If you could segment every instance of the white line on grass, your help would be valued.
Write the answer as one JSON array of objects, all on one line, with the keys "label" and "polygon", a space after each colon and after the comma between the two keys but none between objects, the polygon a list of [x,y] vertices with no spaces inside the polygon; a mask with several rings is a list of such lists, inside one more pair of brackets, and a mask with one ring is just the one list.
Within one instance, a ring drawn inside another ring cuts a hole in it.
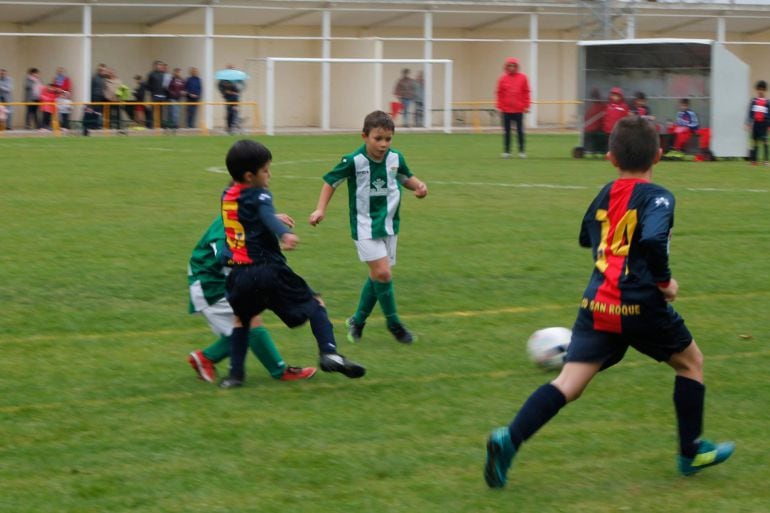
[{"label": "white line on grass", "polygon": [[739,192],[762,193],[767,193],[769,189],[743,189],[721,188],[687,188],[686,190],[694,192]]},{"label": "white line on grass", "polygon": [[[583,190],[592,188],[588,186],[555,184],[537,183],[515,183],[493,182],[473,182],[430,180],[431,184],[458,186],[495,187],[500,188],[517,188],[540,189],[569,190]],[[766,193],[770,191],[767,189],[759,189],[751,188],[747,189],[727,188],[686,188],[685,190],[692,192],[710,192],[725,193],[729,192]],[[327,162],[327,159],[311,159],[307,160],[301,160],[278,162],[273,164],[273,166],[282,165],[288,165],[302,163]],[[316,181],[320,177],[314,177],[290,175],[281,175],[281,178],[297,180],[311,180]],[[221,166],[206,167],[206,171],[219,174],[227,174],[226,168]],[[593,186],[596,189],[600,189],[605,184]]]}]

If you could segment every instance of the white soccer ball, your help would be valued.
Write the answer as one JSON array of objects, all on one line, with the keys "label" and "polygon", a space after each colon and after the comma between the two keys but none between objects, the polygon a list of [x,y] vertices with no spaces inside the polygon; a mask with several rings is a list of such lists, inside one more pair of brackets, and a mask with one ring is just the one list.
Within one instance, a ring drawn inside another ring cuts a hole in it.
[{"label": "white soccer ball", "polygon": [[571,338],[572,330],[562,327],[550,327],[535,331],[530,337],[527,342],[527,351],[530,358],[537,366],[547,370],[558,370],[562,368],[567,351]]}]

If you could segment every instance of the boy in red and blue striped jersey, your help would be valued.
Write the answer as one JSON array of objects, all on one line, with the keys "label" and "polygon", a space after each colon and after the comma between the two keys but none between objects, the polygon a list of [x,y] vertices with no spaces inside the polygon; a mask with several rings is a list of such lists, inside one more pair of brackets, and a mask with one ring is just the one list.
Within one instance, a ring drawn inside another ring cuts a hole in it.
[{"label": "boy in red and blue striped jersey", "polygon": [[288,327],[293,328],[309,322],[320,352],[319,367],[326,372],[339,372],[350,378],[359,378],[365,374],[364,367],[338,354],[332,326],[321,298],[287,264],[281,249],[294,250],[300,240],[277,216],[269,189],[272,154],[263,144],[249,140],[240,140],[232,146],[226,157],[226,165],[234,183],[224,191],[221,203],[227,246],[232,256],[227,264],[232,268],[226,282],[226,296],[236,317],[235,326],[230,336],[231,356],[229,376],[220,383],[221,388],[233,388],[242,386],[245,375],[244,362],[248,346],[248,333],[252,319],[267,309],[273,311]]},{"label": "boy in red and blue striped jersey", "polygon": [[758,164],[758,160],[759,143],[762,142],[764,159],[764,165],[768,165],[770,159],[768,153],[768,126],[770,123],[770,101],[765,96],[767,89],[767,84],[764,80],[760,80],[756,84],[757,95],[751,102],[749,111],[748,126],[751,130],[752,136],[751,162],[754,166]]},{"label": "boy in red and blue striped jersey", "polygon": [[675,198],[668,190],[651,182],[653,165],[661,158],[658,134],[650,121],[638,116],[620,119],[611,133],[608,158],[619,171],[619,178],[605,186],[590,205],[582,221],[579,240],[581,246],[593,248],[593,272],[581,302],[563,369],[557,378],[537,389],[524,404],[510,425],[493,431],[487,443],[487,459],[484,474],[488,486],[495,488],[505,486],[507,472],[520,446],[540,429],[568,403],[577,399],[597,373],[621,361],[629,346],[672,367],[675,372],[674,401],[679,437],[678,469],[682,475],[691,475],[707,467],[725,461],[735,449],[731,442],[717,444],[701,439],[705,392],[703,381],[703,356],[682,319],[670,304],[677,297],[678,284],[671,274],[668,258],[670,233],[673,226]]}]

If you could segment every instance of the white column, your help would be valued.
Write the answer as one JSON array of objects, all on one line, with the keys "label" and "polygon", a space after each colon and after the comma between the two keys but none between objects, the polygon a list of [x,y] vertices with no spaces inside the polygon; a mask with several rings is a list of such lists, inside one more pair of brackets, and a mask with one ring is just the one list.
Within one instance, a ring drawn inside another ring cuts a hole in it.
[{"label": "white column", "polygon": [[[432,125],[432,91],[433,87],[432,72],[432,65],[425,62],[423,71],[424,77],[424,91],[423,114],[423,126],[430,129]],[[425,10],[424,17],[424,59],[433,59],[432,47],[433,31],[433,21],[432,12]],[[450,85],[450,93],[451,91],[451,83]]]},{"label": "white column", "polygon": [[83,6],[82,21],[82,55],[81,84],[82,82],[80,102],[90,102],[91,98],[91,79],[92,57],[92,6],[87,4]]},{"label": "white column", "polygon": [[[321,72],[321,128],[325,131],[330,129],[330,103],[331,99],[330,88],[330,68],[331,64],[328,62],[323,62]],[[326,59],[331,58],[331,11],[327,9],[323,11],[322,26],[322,58]]]},{"label": "white column", "polygon": [[[214,11],[211,5],[205,6],[205,21],[204,58],[203,81],[203,95],[202,99],[205,103],[214,101],[215,82],[214,77],[215,72],[214,65]],[[213,105],[207,103],[204,108],[204,122],[207,130],[213,129],[214,109]]]},{"label": "white column", "polygon": [[[374,69],[374,90],[373,105],[378,109],[388,112],[389,110],[389,105],[383,105],[383,65],[381,62],[373,63]],[[374,40],[374,59],[383,59],[383,41],[378,38]]]},{"label": "white column", "polygon": [[[530,15],[530,68],[528,73],[532,99],[538,99],[538,46],[537,42],[538,38],[538,15],[534,13]],[[530,107],[530,112],[527,117],[528,127],[537,128],[537,120],[538,112],[537,105],[533,103]]]},{"label": "white column", "polygon": [[274,62],[271,58],[267,58],[266,63],[266,135],[274,136]]},{"label": "white column", "polygon": [[635,18],[635,13],[636,12],[632,11],[628,13],[627,18],[626,35],[626,39],[633,39],[636,37],[635,32],[636,27]]},{"label": "white column", "polygon": [[444,133],[452,133],[452,94],[453,66],[453,62],[450,61],[445,64],[444,91],[444,111],[443,115],[444,127]]},{"label": "white column", "polygon": [[726,23],[724,17],[721,16],[717,18],[717,42],[724,43],[726,39]]}]

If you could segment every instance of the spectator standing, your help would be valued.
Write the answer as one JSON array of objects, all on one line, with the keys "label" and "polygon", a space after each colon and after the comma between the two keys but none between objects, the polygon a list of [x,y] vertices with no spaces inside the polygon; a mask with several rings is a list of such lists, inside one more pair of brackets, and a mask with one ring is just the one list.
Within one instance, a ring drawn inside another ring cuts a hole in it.
[{"label": "spectator standing", "polygon": [[180,107],[178,104],[184,98],[185,85],[185,81],[181,74],[181,68],[175,68],[168,86],[168,97],[171,104],[169,108],[169,124],[168,128],[177,129],[180,123]]},{"label": "spectator standing", "polygon": [[144,127],[146,122],[145,115],[145,106],[141,104],[145,101],[146,92],[146,88],[142,75],[134,75],[134,87],[132,91],[132,102],[136,104],[127,106],[127,112],[132,120],[137,124],[137,127]]},{"label": "spectator standing", "polygon": [[419,71],[415,80],[414,81],[414,101],[415,105],[414,122],[415,126],[419,127],[424,125],[424,92],[425,87],[424,80],[424,75],[422,71]]},{"label": "spectator standing", "polygon": [[[153,62],[153,70],[148,74],[146,82],[146,89],[149,94],[151,102],[166,103],[168,96],[167,85],[165,76],[166,64],[159,60]],[[147,127],[152,128],[157,106],[153,105],[146,111]],[[165,120],[162,106],[157,111],[160,115],[161,127]]]},{"label": "spectator standing", "polygon": [[[194,67],[190,67],[189,72],[190,76],[186,80],[184,89],[185,89],[187,100],[189,102],[200,102],[202,94],[202,86],[201,81],[198,75],[198,68]],[[195,128],[197,124],[197,115],[198,105],[187,105],[186,112],[186,124],[187,128]]]},{"label": "spectator standing", "polygon": [[36,68],[30,68],[25,81],[24,100],[25,103],[31,103],[26,107],[25,126],[26,130],[34,128],[38,129],[41,127],[38,115],[40,96],[43,86],[39,78],[39,70]]},{"label": "spectator standing", "polygon": [[[96,71],[91,80],[91,102],[101,103],[107,101],[104,90],[105,86],[105,81],[107,77],[107,68],[105,64],[101,63],[98,66]],[[103,105],[92,105],[91,107],[94,112],[100,114],[103,112]]]},{"label": "spectator standing", "polygon": [[42,115],[42,119],[40,131],[50,131],[52,128],[53,115],[55,111],[55,106],[58,94],[58,90],[52,81],[50,84],[42,86],[40,92],[40,99]]},{"label": "spectator standing", "polygon": [[496,93],[496,107],[501,112],[504,132],[504,150],[501,158],[511,158],[511,124],[515,122],[516,126],[519,152],[519,158],[526,158],[525,147],[525,138],[523,120],[523,114],[528,113],[531,103],[530,88],[527,75],[519,71],[519,61],[515,58],[507,58],[504,67],[504,73],[498,78]]},{"label": "spectator standing", "polygon": [[[105,101],[113,103],[121,101],[119,94],[119,92],[123,86],[122,82],[113,68],[105,70],[104,87],[104,91]],[[110,126],[119,130],[122,130],[121,114],[120,105],[109,105],[109,114]]]},{"label": "spectator standing", "polygon": [[409,127],[409,107],[415,96],[415,88],[414,81],[410,76],[410,70],[407,68],[403,68],[401,78],[396,82],[393,93],[402,105],[402,119],[405,127]]},{"label": "spectator standing", "polygon": [[229,103],[226,107],[227,116],[226,121],[228,134],[232,134],[239,128],[238,111],[238,105],[235,103],[240,101],[240,89],[237,81],[221,80],[218,85],[220,93],[222,94],[224,101]]},{"label": "spectator standing", "polygon": [[56,100],[56,104],[61,129],[66,132],[70,127],[70,118],[72,107],[72,101],[70,98],[71,94],[67,91],[62,91],[58,96]]},{"label": "spectator standing", "polygon": [[60,66],[56,68],[56,74],[52,82],[55,87],[60,91],[64,91],[71,94],[72,92],[71,80],[66,74],[66,70]]},{"label": "spectator standing", "polygon": [[[0,103],[9,103],[13,101],[12,93],[14,88],[13,79],[9,76],[6,69],[0,69]],[[6,117],[5,121],[7,130],[11,130],[11,121],[12,109],[9,105],[6,109]]]}]

